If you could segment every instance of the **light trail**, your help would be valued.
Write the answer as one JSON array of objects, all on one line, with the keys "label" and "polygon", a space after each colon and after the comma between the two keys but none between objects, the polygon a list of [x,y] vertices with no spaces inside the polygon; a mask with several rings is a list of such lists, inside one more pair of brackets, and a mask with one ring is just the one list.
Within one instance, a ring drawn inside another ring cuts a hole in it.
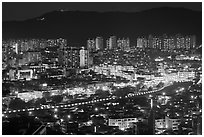
[{"label": "light trail", "polygon": [[22,109],[12,110],[3,111],[3,114],[22,112],[38,110],[43,110],[57,108],[65,108],[69,107],[78,106],[86,104],[86,105],[91,104],[107,101],[112,100],[127,98],[139,96],[144,96],[148,94],[150,94],[161,91],[162,90],[168,86],[172,85],[170,84],[168,84],[163,87],[157,90],[151,91],[142,92],[133,94],[131,96],[119,97],[110,97],[101,99],[97,99],[90,101],[86,101],[77,103],[73,103],[61,105],[49,106],[43,106],[35,108]]}]

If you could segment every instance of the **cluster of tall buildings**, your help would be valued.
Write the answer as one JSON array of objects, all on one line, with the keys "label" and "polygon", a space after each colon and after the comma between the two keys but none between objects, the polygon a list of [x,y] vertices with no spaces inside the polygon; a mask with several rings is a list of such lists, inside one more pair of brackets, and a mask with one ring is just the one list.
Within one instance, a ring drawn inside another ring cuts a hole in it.
[{"label": "cluster of tall buildings", "polygon": [[7,66],[15,68],[23,66],[28,66],[31,64],[46,64],[49,66],[58,66],[68,68],[87,68],[91,65],[93,61],[92,60],[90,56],[89,58],[89,51],[83,47],[78,48],[76,47],[69,47],[67,44],[67,40],[60,38],[58,39],[31,39],[13,40],[15,39],[9,40],[3,40],[2,53],[3,53],[2,58],[3,56],[3,68],[7,67]]},{"label": "cluster of tall buildings", "polygon": [[95,51],[104,49],[104,45],[103,42],[104,44],[103,39],[102,37],[96,37],[95,39],[91,39],[87,40],[87,49],[90,51]]},{"label": "cluster of tall buildings", "polygon": [[[185,49],[187,50],[192,49],[196,47],[196,36],[194,35],[189,35],[185,36],[178,34],[174,36],[168,36],[165,34],[161,36],[155,36],[149,35],[148,38],[144,37],[138,37],[136,41],[136,47],[139,48],[150,48],[164,50],[164,51],[178,49]],[[105,40],[101,37],[97,37],[94,39],[88,39],[87,42],[87,48],[91,51],[96,51],[105,49],[112,50],[110,49],[115,49],[130,50],[130,39],[128,38],[118,38],[115,36],[110,36],[109,38],[104,41]]]},{"label": "cluster of tall buildings", "polygon": [[137,47],[140,48],[151,48],[163,50],[168,50],[181,49],[185,49],[187,50],[195,48],[196,44],[196,36],[194,35],[187,36],[183,36],[179,34],[178,34],[174,36],[168,36],[164,34],[164,35],[159,37],[150,35],[149,36],[148,38],[142,37],[137,38]]},{"label": "cluster of tall buildings", "polygon": [[[105,41],[104,42],[102,37],[97,37],[94,39],[88,39],[87,42],[87,48],[91,51],[96,51],[106,49],[117,49],[119,48],[123,50],[128,50],[130,47],[130,42],[129,38],[118,38],[118,40],[116,36],[111,36]],[[104,45],[105,42],[105,47]]]},{"label": "cluster of tall buildings", "polygon": [[63,65],[67,68],[86,68],[90,67],[93,63],[93,59],[90,55],[88,50],[84,47],[66,47],[66,51],[65,49],[62,55],[63,63]]},{"label": "cluster of tall buildings", "polygon": [[[104,41],[103,37],[97,37],[93,39],[87,39],[87,48],[83,48],[73,47],[68,46],[66,39],[58,38],[60,39],[33,39],[3,40],[2,52],[3,62],[3,68],[8,66],[15,67],[19,67],[25,65],[29,65],[30,63],[37,64],[35,63],[47,64],[53,66],[61,66],[67,68],[89,68],[93,63],[93,51],[98,51],[106,49],[109,50],[116,49],[120,49],[124,51],[130,50],[130,38],[118,38],[115,36],[111,36]],[[174,36],[170,36],[164,35],[160,37],[149,35],[149,38],[142,37],[138,37],[136,41],[136,48],[150,48],[163,50],[165,51],[177,49],[184,49],[188,50],[196,47],[196,35],[184,36],[178,34]]]}]

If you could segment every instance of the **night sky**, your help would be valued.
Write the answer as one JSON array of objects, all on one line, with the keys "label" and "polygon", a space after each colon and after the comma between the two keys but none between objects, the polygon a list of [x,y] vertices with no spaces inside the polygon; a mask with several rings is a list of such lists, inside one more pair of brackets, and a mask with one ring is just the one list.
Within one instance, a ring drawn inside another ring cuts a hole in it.
[{"label": "night sky", "polygon": [[113,11],[136,12],[159,7],[181,7],[193,10],[202,11],[202,3],[200,2],[193,2],[195,3],[189,2],[179,2],[181,3],[175,2],[168,3],[166,2],[156,2],[152,3],[148,2],[136,2],[132,3],[128,2],[124,3],[125,2],[113,2],[115,3],[105,2],[101,3],[97,2],[83,2],[85,3],[79,2],[72,3],[70,2],[65,2],[67,3],[61,2],[56,3],[50,2],[34,2],[36,3],[30,2],[3,2],[2,5],[2,15],[3,15],[2,19],[3,21],[14,20],[23,20],[40,16],[41,15],[48,12],[61,9],[73,11],[79,10],[77,11],[96,11],[100,12]]}]

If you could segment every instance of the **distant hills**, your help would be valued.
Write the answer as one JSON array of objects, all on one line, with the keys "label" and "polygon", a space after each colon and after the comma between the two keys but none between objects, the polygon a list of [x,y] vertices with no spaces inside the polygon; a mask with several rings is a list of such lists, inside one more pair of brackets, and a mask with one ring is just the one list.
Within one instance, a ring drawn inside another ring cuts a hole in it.
[{"label": "distant hills", "polygon": [[161,35],[165,33],[168,35],[173,35],[179,33],[185,35],[190,35],[195,34],[197,37],[198,43],[201,44],[202,34],[202,12],[198,11],[194,11],[182,8],[176,8],[162,7],[139,12],[129,13],[131,12],[98,12],[76,11],[55,11],[47,13],[39,17],[30,19],[23,21],[7,21],[2,23],[2,33],[3,39],[14,38],[66,38],[69,44],[77,46],[86,45],[86,40],[89,38],[94,38],[97,36],[101,36],[105,39],[111,35],[115,35],[119,37],[130,37],[130,42],[136,41],[137,36],[148,36],[149,34],[156,35]]}]

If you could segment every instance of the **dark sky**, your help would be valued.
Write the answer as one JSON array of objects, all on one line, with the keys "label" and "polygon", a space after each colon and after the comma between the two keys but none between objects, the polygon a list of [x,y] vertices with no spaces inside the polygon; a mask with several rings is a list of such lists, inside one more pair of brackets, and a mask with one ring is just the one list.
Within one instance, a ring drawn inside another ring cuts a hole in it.
[{"label": "dark sky", "polygon": [[98,2],[77,2],[73,3],[69,2],[59,2],[55,3],[51,2],[3,2],[2,7],[2,15],[3,13],[2,19],[3,21],[14,20],[23,20],[39,16],[45,13],[55,10],[63,9],[73,11],[71,10],[88,11],[97,11],[101,12],[110,11],[119,11],[132,12],[136,12],[153,8],[160,7],[181,7],[190,9],[195,10],[202,11],[202,3],[200,2],[167,2],[153,2],[155,3],[149,2],[136,2],[132,3],[128,2],[111,2],[113,3],[107,2],[102,2],[104,3]]}]

